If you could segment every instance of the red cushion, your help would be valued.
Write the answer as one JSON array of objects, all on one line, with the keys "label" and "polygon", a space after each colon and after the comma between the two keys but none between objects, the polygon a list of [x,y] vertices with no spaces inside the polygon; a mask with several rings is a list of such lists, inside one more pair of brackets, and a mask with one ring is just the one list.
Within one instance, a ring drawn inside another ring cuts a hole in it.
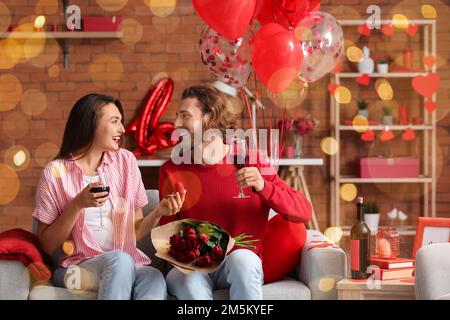
[{"label": "red cushion", "polygon": [[263,259],[264,283],[268,283],[282,279],[286,275],[290,273],[295,267],[299,261],[300,257],[300,253],[306,241],[306,226],[302,223],[295,223],[286,221],[281,215],[277,214],[273,218],[269,220],[263,241],[263,252],[262,250]]}]

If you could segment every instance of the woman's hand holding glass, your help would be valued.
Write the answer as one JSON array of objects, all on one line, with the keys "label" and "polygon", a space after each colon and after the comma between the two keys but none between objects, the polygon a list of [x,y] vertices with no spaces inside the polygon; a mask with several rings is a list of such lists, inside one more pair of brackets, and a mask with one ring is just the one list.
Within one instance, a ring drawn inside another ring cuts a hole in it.
[{"label": "woman's hand holding glass", "polygon": [[105,192],[95,193],[91,192],[92,187],[100,187],[104,185],[101,182],[89,183],[74,199],[73,202],[78,209],[84,209],[90,207],[99,207],[103,206],[105,202],[109,199],[109,192]]}]

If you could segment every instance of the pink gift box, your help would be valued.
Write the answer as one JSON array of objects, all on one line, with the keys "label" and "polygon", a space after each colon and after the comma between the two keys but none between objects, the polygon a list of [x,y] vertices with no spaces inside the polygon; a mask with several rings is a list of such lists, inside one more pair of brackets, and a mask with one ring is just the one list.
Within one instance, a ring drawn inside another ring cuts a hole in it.
[{"label": "pink gift box", "polygon": [[420,160],[415,157],[398,157],[390,158],[372,157],[367,158],[360,158],[360,178],[416,178],[420,175]]},{"label": "pink gift box", "polygon": [[83,31],[91,32],[94,31],[107,31],[114,32],[118,31],[120,25],[122,21],[122,17],[116,16],[109,17],[97,16],[84,16],[83,19]]}]

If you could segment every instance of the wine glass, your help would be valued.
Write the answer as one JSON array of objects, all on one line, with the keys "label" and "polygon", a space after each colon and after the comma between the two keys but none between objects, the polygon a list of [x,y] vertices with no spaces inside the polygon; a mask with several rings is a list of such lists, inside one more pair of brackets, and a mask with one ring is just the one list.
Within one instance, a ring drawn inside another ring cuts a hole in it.
[{"label": "wine glass", "polygon": [[[247,146],[245,138],[233,137],[231,140],[231,157],[232,163],[236,166],[237,170],[245,167],[248,162],[248,157]],[[238,195],[232,198],[240,199],[245,198],[250,198],[244,192],[240,183],[239,186],[240,190]]]},{"label": "wine glass", "polygon": [[[109,195],[110,188],[107,185],[106,180],[105,173],[100,171],[95,173],[95,175],[91,177],[90,183],[96,182],[100,182],[101,184],[100,186],[92,187],[90,190],[91,193],[97,193],[108,192]],[[103,218],[102,207],[98,207],[100,212],[100,226],[93,231],[99,231],[104,228]],[[98,177],[98,181],[92,180]]]}]

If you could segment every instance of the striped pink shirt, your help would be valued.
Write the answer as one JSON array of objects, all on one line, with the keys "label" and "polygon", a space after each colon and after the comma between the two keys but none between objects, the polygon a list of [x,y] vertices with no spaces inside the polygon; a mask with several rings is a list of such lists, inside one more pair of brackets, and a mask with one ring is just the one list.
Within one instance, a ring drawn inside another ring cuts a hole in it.
[{"label": "striped pink shirt", "polygon": [[[114,225],[113,240],[113,250],[123,251],[129,254],[137,265],[148,265],[152,261],[136,247],[135,226],[135,221],[142,217],[135,217],[135,210],[144,207],[148,202],[145,190],[135,156],[129,150],[121,149],[117,151],[105,152],[98,170],[105,172],[106,179],[110,189],[110,197],[112,205],[112,220]],[[32,217],[45,224],[51,224],[61,215],[68,204],[83,188],[83,176],[82,171],[75,162],[67,159],[58,159],[49,163],[44,169],[39,182],[36,195],[36,205]],[[64,255],[59,264],[65,267],[79,263],[84,260],[101,254],[103,251],[85,222],[85,214],[83,210],[74,226],[69,240],[73,241],[75,249],[71,255]]]}]

